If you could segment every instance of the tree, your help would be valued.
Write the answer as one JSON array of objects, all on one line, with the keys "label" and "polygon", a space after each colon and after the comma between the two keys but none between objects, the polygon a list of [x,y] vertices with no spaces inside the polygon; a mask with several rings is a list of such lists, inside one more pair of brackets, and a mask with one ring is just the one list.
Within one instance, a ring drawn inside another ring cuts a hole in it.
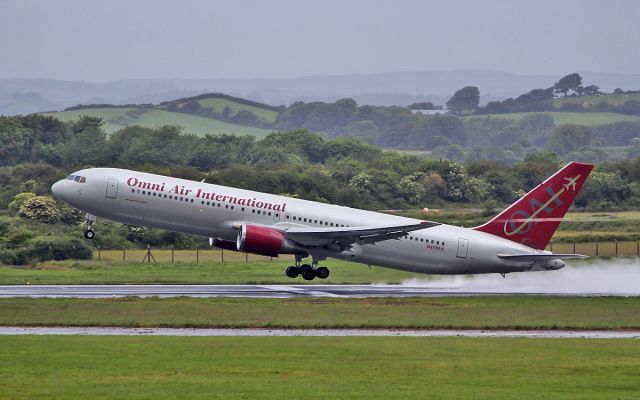
[{"label": "tree", "polygon": [[452,112],[456,114],[460,114],[466,111],[470,110],[474,111],[478,108],[480,95],[478,87],[473,86],[467,86],[455,92],[451,98],[446,104],[448,109]]},{"label": "tree", "polygon": [[561,155],[574,151],[586,146],[590,146],[593,134],[591,129],[589,127],[581,125],[567,124],[555,128],[552,132],[546,147],[551,151],[554,151]]},{"label": "tree", "polygon": [[556,93],[561,93],[566,96],[569,90],[573,90],[578,93],[582,87],[582,77],[577,73],[573,73],[563,77],[557,82],[554,84],[553,88]]}]

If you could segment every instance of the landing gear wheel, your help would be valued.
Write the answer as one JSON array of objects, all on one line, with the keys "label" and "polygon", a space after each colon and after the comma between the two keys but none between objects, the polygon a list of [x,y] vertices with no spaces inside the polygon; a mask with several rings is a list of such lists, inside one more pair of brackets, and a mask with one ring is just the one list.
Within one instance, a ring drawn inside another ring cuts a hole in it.
[{"label": "landing gear wheel", "polygon": [[316,277],[316,273],[315,272],[311,266],[307,264],[301,266],[301,274],[303,278],[304,279],[309,281],[314,279]]},{"label": "landing gear wheel", "polygon": [[328,268],[324,267],[318,267],[315,272],[316,276],[321,279],[324,279],[328,278],[330,273]]},{"label": "landing gear wheel", "polygon": [[301,269],[299,267],[293,266],[289,266],[286,270],[286,275],[290,278],[295,278],[301,273]]},{"label": "landing gear wheel", "polygon": [[84,236],[87,239],[92,240],[94,238],[95,234],[95,232],[91,229],[89,229],[85,231]]}]

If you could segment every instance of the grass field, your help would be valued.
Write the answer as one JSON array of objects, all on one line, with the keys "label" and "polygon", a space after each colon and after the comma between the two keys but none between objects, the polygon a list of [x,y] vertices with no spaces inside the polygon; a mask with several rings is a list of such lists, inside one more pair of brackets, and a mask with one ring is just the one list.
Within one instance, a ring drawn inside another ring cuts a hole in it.
[{"label": "grass field", "polygon": [[124,107],[120,108],[106,108],[86,109],[43,114],[52,116],[66,122],[78,120],[81,115],[104,118],[105,123],[103,127],[107,133],[112,133],[126,126],[135,125],[151,128],[167,125],[176,125],[182,127],[184,132],[198,135],[227,133],[241,135],[251,135],[261,139],[271,132],[270,130],[245,126],[236,125],[209,118],[156,109],[132,108]]},{"label": "grass field", "polygon": [[206,298],[133,298],[93,299],[56,299],[10,298],[0,299],[0,326],[110,326],[133,327],[287,328],[401,328],[434,329],[442,328],[471,329],[640,329],[640,297],[543,297],[499,296],[490,297],[396,298],[338,299],[334,298],[288,299]]},{"label": "grass field", "polygon": [[620,105],[627,101],[640,101],[640,93],[622,93],[620,94],[612,94],[593,96],[586,96],[566,97],[554,99],[553,102],[554,107],[558,108],[567,103],[580,104],[589,103],[595,105],[603,102],[614,105]]},{"label": "grass field", "polygon": [[640,116],[621,114],[616,113],[596,112],[589,113],[587,112],[523,112],[519,113],[490,114],[478,116],[470,116],[464,118],[484,118],[489,117],[493,118],[514,119],[520,119],[525,116],[529,115],[542,114],[550,115],[553,119],[556,125],[569,124],[573,124],[588,125],[588,126],[609,124],[618,122],[633,121],[640,121]]},{"label": "grass field", "polygon": [[[141,262],[144,252],[138,251],[136,261],[107,260],[89,260],[79,261],[71,260],[60,262],[46,262],[31,266],[18,267],[0,266],[0,284],[163,284],[244,284],[296,283],[301,284],[310,282],[299,279],[292,281],[283,274],[286,267],[292,264],[290,259],[274,258],[274,261],[256,261],[244,262],[244,255],[236,255],[236,261],[224,262],[201,259],[200,263],[195,263],[195,251],[183,252],[194,258],[189,262],[180,262],[172,263],[167,261],[149,264]],[[321,282],[331,284],[385,282],[399,282],[418,277],[428,279],[426,275],[409,273],[390,269],[375,267],[369,268],[365,265],[350,263],[334,260],[324,264],[330,266],[331,276]],[[163,257],[170,257],[170,253],[166,250]],[[127,256],[129,260],[133,258],[131,251]],[[154,252],[159,259],[161,252]],[[122,252],[114,252],[119,258]],[[225,251],[225,258],[230,253]]]},{"label": "grass field", "polygon": [[198,100],[198,103],[203,107],[212,107],[214,112],[222,112],[225,107],[229,107],[233,114],[234,114],[240,111],[248,111],[261,118],[269,122],[274,122],[278,114],[278,112],[271,110],[237,102],[223,98],[207,98]]},{"label": "grass field", "polygon": [[448,399],[635,399],[640,391],[640,348],[636,340],[568,339],[545,340],[512,338],[431,338],[235,337],[110,337],[11,336],[0,338],[0,398],[23,399],[59,398],[72,399],[181,399],[408,399],[423,398]]}]

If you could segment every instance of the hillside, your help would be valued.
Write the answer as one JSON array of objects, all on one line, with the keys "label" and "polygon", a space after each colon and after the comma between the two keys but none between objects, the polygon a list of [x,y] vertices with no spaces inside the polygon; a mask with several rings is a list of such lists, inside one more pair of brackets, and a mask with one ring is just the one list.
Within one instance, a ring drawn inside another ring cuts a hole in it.
[{"label": "hillside", "polygon": [[628,101],[636,101],[640,102],[640,93],[616,93],[591,96],[570,96],[554,99],[552,103],[555,108],[559,108],[565,104],[579,104],[586,108],[600,103],[604,103],[616,106],[618,106]]},{"label": "hillside", "polygon": [[225,133],[241,135],[251,135],[261,139],[273,130],[238,125],[200,116],[168,111],[163,109],[139,107],[103,107],[101,108],[85,108],[58,112],[46,113],[42,115],[52,116],[66,122],[78,120],[81,115],[102,118],[105,122],[103,128],[108,133],[112,133],[127,126],[136,125],[152,128],[167,125],[176,125],[181,127],[185,133],[190,133],[200,136],[207,134],[220,134]]},{"label": "hillside", "polygon": [[591,126],[611,124],[619,122],[640,121],[640,116],[622,114],[618,113],[602,112],[545,112],[526,112],[512,113],[490,114],[473,115],[462,117],[466,119],[473,118],[498,118],[514,120],[519,120],[526,116],[539,115],[548,115],[553,118],[555,125],[570,124],[574,124]]},{"label": "hillside", "polygon": [[[183,112],[189,114],[210,114],[215,117],[232,119],[242,112],[248,112],[263,120],[267,123],[274,123],[279,112],[279,108],[265,104],[220,93],[212,93],[192,97],[179,99],[160,103],[159,107],[173,111]],[[202,108],[198,109],[192,105],[195,101]]]}]

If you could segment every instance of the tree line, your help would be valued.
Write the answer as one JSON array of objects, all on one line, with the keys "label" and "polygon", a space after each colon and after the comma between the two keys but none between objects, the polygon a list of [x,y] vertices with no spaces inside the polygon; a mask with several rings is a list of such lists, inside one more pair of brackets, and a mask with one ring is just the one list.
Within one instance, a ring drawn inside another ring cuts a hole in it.
[{"label": "tree line", "polygon": [[[250,136],[216,135],[197,136],[183,133],[176,127],[168,126],[151,129],[135,126],[125,128],[109,136],[101,129],[101,119],[85,117],[74,123],[63,123],[51,117],[32,115],[23,117],[0,117],[0,205],[3,209],[20,193],[48,194],[50,185],[56,180],[79,168],[107,166],[128,168],[256,190],[369,209],[391,209],[458,204],[481,206],[488,202],[499,204],[509,203],[559,168],[563,162],[556,152],[534,151],[524,154],[520,161],[504,162],[483,159],[455,161],[455,156],[423,156],[383,150],[358,139],[343,137],[329,139],[306,130],[275,132],[260,140]],[[594,188],[585,191],[590,196],[580,196],[578,204],[585,207],[605,208],[635,207],[640,200],[640,160],[600,164],[594,174]],[[556,150],[562,154],[572,154],[578,142],[594,142],[594,133],[582,127],[561,127],[551,139]],[[526,122],[542,132],[550,125],[548,120]],[[605,174],[609,179],[598,181],[599,174]]]}]

